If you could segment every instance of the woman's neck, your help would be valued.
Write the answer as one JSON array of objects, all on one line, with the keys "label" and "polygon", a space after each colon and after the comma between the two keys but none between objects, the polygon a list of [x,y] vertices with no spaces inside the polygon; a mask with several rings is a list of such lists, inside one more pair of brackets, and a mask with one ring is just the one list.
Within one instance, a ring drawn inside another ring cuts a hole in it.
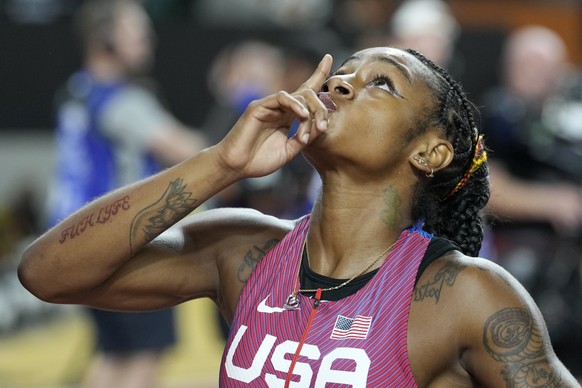
[{"label": "woman's neck", "polygon": [[[307,244],[310,256],[310,266],[316,273],[337,278],[348,278],[364,268],[397,239],[402,231],[412,223],[410,216],[410,205],[406,195],[402,193],[402,189],[391,185],[386,185],[375,187],[353,187],[337,185],[324,186],[313,208]],[[381,266],[381,260],[375,267]],[[334,187],[329,190],[325,187]]]}]

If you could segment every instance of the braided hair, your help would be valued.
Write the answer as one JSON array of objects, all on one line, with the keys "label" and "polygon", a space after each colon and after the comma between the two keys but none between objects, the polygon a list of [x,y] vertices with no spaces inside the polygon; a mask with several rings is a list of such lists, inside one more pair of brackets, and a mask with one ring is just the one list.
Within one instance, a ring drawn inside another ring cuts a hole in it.
[{"label": "braided hair", "polygon": [[467,98],[461,86],[443,69],[421,54],[413,50],[406,50],[432,71],[435,76],[425,78],[426,85],[435,97],[435,102],[419,119],[417,131],[427,128],[439,128],[454,147],[454,157],[447,167],[435,173],[433,177],[422,177],[415,190],[412,207],[412,215],[414,219],[423,221],[425,230],[458,243],[464,254],[475,256],[479,253],[484,233],[483,222],[480,212],[490,198],[488,165],[483,158],[479,164],[473,163],[477,152],[482,152],[482,139],[479,134],[475,118],[476,108]]}]

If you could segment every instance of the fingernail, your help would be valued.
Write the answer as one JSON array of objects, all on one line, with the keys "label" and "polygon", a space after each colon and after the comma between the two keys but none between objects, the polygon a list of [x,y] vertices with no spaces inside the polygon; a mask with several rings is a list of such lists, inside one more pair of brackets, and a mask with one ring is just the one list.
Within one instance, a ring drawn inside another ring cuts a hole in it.
[{"label": "fingernail", "polygon": [[326,130],[328,126],[328,122],[327,119],[322,119],[324,120],[320,120],[319,127],[320,129],[325,130]]},{"label": "fingernail", "polygon": [[307,143],[309,140],[309,133],[304,133],[301,137],[301,139],[303,143]]}]

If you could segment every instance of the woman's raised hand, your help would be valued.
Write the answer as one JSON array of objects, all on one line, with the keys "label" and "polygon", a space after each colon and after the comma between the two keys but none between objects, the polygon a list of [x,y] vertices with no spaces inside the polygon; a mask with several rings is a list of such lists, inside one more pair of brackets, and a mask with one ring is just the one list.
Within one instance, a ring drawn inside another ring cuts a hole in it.
[{"label": "woman's raised hand", "polygon": [[[251,103],[229,133],[215,148],[220,162],[225,168],[233,170],[242,178],[263,176],[275,171],[298,155],[301,150],[327,129],[327,109],[317,96],[329,74],[333,60],[330,54],[326,54],[310,78],[300,86],[298,90],[291,94],[282,91]],[[299,120],[299,127],[295,135],[288,137],[294,119]]]}]

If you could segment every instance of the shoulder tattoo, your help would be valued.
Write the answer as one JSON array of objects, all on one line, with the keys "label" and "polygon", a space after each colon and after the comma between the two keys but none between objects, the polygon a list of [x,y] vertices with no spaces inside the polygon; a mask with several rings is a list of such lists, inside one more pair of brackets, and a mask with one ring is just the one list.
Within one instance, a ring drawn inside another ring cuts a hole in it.
[{"label": "shoulder tattoo", "polygon": [[547,346],[540,328],[534,324],[534,320],[528,310],[523,308],[506,308],[492,315],[487,321],[483,329],[483,343],[486,350],[493,359],[504,364],[502,375],[508,387],[518,387],[522,388],[539,387],[555,388],[563,386],[559,375],[554,372],[547,357]]},{"label": "shoulder tattoo", "polygon": [[456,262],[447,262],[434,276],[434,277],[421,284],[417,284],[414,289],[414,301],[423,301],[427,299],[434,299],[435,304],[439,303],[442,291],[445,285],[452,288],[454,285],[458,275],[462,270],[466,268],[466,265],[460,264]]},{"label": "shoulder tattoo", "polygon": [[279,241],[278,239],[271,239],[265,243],[262,247],[255,245],[244,254],[242,261],[238,269],[238,278],[241,283],[246,283],[251,273],[257,265],[270,249],[274,247]]},{"label": "shoulder tattoo", "polygon": [[141,238],[145,238],[147,242],[150,241],[166,229],[192,211],[195,205],[198,201],[191,197],[192,193],[185,190],[186,186],[180,177],[170,183],[161,197],[152,204],[139,212],[133,220],[130,229],[130,249],[133,256],[135,241]]}]

